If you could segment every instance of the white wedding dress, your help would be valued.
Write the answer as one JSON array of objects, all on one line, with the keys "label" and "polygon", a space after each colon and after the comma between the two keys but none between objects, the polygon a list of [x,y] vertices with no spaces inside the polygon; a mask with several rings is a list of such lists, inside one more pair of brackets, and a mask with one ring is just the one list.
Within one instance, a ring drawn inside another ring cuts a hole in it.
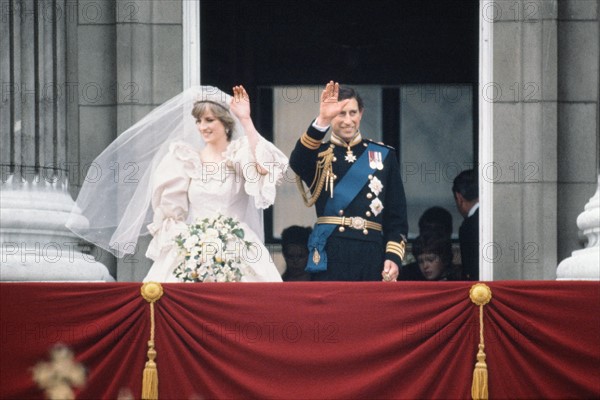
[{"label": "white wedding dress", "polygon": [[[220,214],[238,219],[245,233],[244,241],[253,242],[250,250],[244,256],[249,267],[243,272],[242,281],[249,282],[281,282],[281,277],[261,239],[262,232],[254,232],[249,226],[262,226],[262,221],[251,221],[247,219],[258,219],[256,209],[265,209],[274,203],[277,184],[281,182],[288,164],[288,158],[271,143],[261,137],[255,150],[256,160],[245,136],[230,143],[224,155],[224,160],[220,163],[203,163],[198,152],[192,146],[180,141],[171,144],[168,152],[157,168],[151,183],[153,188],[151,202],[154,213],[153,222],[147,227],[153,236],[145,255],[155,261],[143,281],[172,282],[179,282],[173,272],[178,262],[178,247],[174,240],[177,235],[187,230],[187,225],[197,218],[213,217]],[[260,175],[255,167],[257,162],[269,172],[265,175]]]}]

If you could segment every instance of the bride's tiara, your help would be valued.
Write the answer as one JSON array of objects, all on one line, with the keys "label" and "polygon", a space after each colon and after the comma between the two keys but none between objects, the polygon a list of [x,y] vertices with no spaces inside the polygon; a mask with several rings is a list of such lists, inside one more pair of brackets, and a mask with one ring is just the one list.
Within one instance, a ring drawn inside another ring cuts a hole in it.
[{"label": "bride's tiara", "polygon": [[194,103],[194,105],[198,104],[199,103],[208,103],[216,105],[226,110],[227,111],[229,111],[229,108],[227,107],[222,103],[217,102],[215,101],[197,98]]}]

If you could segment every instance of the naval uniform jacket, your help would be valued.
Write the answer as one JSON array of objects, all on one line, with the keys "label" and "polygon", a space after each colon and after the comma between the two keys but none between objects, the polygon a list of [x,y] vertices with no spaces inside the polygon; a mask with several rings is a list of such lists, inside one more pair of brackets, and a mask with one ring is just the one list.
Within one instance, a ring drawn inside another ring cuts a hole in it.
[{"label": "naval uniform jacket", "polygon": [[[383,186],[380,192],[376,195],[370,187],[371,179],[365,179],[364,186],[345,209],[336,211],[336,216],[359,217],[382,225],[382,232],[368,228],[367,234],[360,230],[349,227],[342,229],[336,228],[330,237],[339,237],[357,240],[357,245],[362,244],[366,245],[370,242],[385,243],[386,247],[385,259],[393,260],[400,268],[403,255],[404,244],[408,229],[405,194],[394,149],[388,146],[389,152],[384,160],[382,169],[371,172],[368,178],[377,178]],[[347,148],[330,142],[322,142],[326,133],[317,129],[311,125],[306,132],[297,143],[290,157],[290,166],[293,170],[304,182],[307,187],[311,185],[317,172],[318,154],[332,147],[334,154],[332,165],[334,176],[334,197],[335,195],[335,184],[341,180],[353,164],[345,160]],[[323,189],[315,204],[317,217],[323,216],[326,203],[331,194],[331,187],[327,190]],[[364,139],[352,147],[352,151],[357,159],[365,152],[368,144],[374,142]],[[375,199],[379,199],[383,207],[381,210],[373,209],[372,205]],[[383,149],[385,145],[375,143],[377,149]]]}]

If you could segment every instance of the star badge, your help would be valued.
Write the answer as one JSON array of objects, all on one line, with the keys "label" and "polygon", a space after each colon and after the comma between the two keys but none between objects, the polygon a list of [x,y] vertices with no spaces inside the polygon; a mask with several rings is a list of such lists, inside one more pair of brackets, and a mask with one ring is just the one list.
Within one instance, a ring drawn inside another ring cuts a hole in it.
[{"label": "star badge", "polygon": [[351,150],[346,153],[345,159],[347,162],[352,163],[356,161],[356,157]]}]

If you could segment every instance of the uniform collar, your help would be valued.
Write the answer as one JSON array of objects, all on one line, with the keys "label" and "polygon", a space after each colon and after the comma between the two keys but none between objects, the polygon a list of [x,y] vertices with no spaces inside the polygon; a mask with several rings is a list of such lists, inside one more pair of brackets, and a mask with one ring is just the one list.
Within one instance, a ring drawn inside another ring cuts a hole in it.
[{"label": "uniform collar", "polygon": [[348,143],[344,140],[332,132],[331,135],[331,142],[336,145],[348,148],[350,148],[354,146],[362,141],[362,137],[359,131],[357,131],[357,132],[353,138],[351,139],[349,143]]}]

